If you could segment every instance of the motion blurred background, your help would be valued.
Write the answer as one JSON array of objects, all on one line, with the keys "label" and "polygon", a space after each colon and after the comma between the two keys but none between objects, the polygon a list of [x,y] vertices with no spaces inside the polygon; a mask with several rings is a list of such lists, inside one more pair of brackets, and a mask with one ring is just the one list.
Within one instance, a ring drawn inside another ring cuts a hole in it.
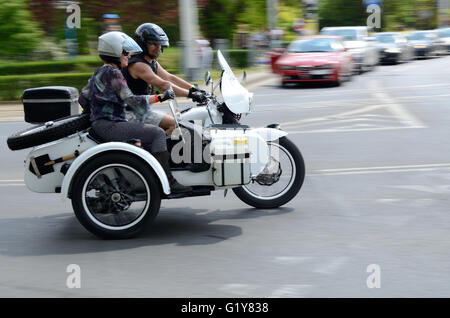
[{"label": "motion blurred background", "polygon": [[[82,88],[94,69],[100,65],[96,50],[98,36],[109,30],[121,30],[132,36],[137,26],[147,21],[160,25],[169,36],[171,45],[160,58],[160,63],[169,71],[186,77],[191,80],[200,79],[203,70],[214,66],[211,50],[222,49],[235,69],[260,67],[269,63],[266,52],[278,47],[285,47],[299,35],[318,33],[321,28],[328,26],[366,25],[368,14],[365,9],[370,2],[378,3],[382,8],[381,27],[375,31],[407,31],[417,29],[433,29],[450,25],[449,0],[391,0],[387,1],[347,0],[137,0],[130,1],[112,0],[71,1],[30,0],[0,0],[0,100],[18,100],[25,88],[49,85],[64,85]],[[75,21],[75,11],[67,8],[75,3],[80,9],[79,21]],[[69,28],[67,21],[79,22],[79,27]]]}]

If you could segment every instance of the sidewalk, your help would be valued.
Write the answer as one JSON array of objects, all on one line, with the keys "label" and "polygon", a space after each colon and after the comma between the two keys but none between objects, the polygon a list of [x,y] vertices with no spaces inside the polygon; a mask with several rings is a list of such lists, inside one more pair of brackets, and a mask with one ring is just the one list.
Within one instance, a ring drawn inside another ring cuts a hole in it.
[{"label": "sidewalk", "polygon": [[[0,102],[0,122],[9,121],[24,121],[23,104],[19,101],[7,101],[5,102]],[[274,80],[275,76],[270,72],[269,68],[263,68],[255,71],[247,72],[247,77],[244,86],[250,91],[265,83],[269,82]],[[181,103],[190,101],[188,99],[182,98],[177,98]],[[165,106],[165,103],[153,105],[157,107]],[[210,91],[210,87],[205,90]],[[200,86],[205,89],[204,85]],[[238,77],[238,79],[242,79]]]}]

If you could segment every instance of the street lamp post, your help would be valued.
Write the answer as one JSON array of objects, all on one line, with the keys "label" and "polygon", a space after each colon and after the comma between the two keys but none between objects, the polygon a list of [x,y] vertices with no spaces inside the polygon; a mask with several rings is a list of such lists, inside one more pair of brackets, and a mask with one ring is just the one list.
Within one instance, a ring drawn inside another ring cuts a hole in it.
[{"label": "street lamp post", "polygon": [[197,58],[195,41],[197,37],[198,31],[198,25],[197,2],[196,0],[179,0],[180,16],[180,26],[182,45],[183,54],[182,55],[183,63],[182,63],[187,80],[191,81],[195,79],[195,74],[198,69],[198,60]]},{"label": "street lamp post", "polygon": [[[278,4],[278,0],[266,0],[266,5],[267,23],[269,30],[270,34],[272,34],[272,30],[276,28],[278,24],[277,9]],[[270,46],[273,47],[273,40],[271,37]]]}]

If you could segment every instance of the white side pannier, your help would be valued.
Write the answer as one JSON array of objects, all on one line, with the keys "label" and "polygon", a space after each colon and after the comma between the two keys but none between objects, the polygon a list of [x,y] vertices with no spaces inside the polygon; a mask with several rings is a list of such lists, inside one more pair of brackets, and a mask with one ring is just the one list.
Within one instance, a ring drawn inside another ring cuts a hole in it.
[{"label": "white side pannier", "polygon": [[224,186],[248,184],[251,181],[250,160],[249,139],[246,135],[244,130],[241,129],[237,130],[217,130],[211,131],[212,140],[210,145],[211,163],[212,165],[213,181],[216,186]]}]

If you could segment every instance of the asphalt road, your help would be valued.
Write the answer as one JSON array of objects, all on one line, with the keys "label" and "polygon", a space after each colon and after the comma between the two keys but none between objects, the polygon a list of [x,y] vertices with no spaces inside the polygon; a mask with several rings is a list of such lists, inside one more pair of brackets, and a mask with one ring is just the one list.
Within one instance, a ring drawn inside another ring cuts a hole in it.
[{"label": "asphalt road", "polygon": [[[358,76],[340,87],[316,86],[280,88],[275,78],[254,90],[256,111],[242,120],[255,127],[278,121],[304,154],[307,170],[305,182],[299,195],[284,207],[274,210],[256,210],[239,201],[230,191],[225,199],[222,190],[208,197],[163,201],[161,212],[152,226],[136,239],[120,241],[100,240],[86,231],[75,218],[69,201],[62,202],[59,195],[31,193],[23,183],[23,160],[29,150],[10,152],[5,142],[8,135],[26,126],[23,122],[0,122],[0,151],[2,162],[0,170],[0,297],[450,297],[450,138],[450,56],[442,58],[416,61],[396,66],[378,66],[375,71]],[[67,279],[73,274],[67,271],[69,264],[77,264],[81,271],[80,288],[67,288]]]}]

